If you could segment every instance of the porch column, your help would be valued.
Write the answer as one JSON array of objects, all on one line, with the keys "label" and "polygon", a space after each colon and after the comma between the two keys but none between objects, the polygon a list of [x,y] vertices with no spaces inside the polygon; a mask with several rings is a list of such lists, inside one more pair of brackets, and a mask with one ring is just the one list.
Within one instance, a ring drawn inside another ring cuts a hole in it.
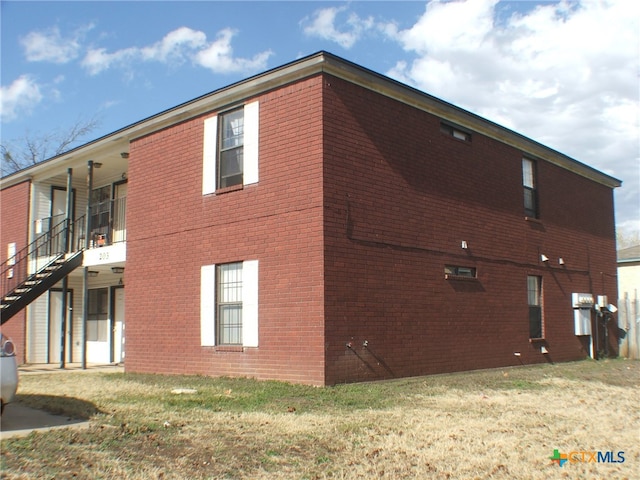
[{"label": "porch column", "polygon": [[[61,322],[60,349],[60,368],[65,369],[66,341],[66,325],[68,305],[67,304],[68,276],[65,276],[62,282]],[[66,203],[64,236],[63,240],[64,244],[64,250],[65,254],[69,253],[71,240],[70,239],[70,232],[72,209],[72,199],[73,195],[72,186],[72,177],[73,169],[69,168],[67,171],[67,192]]]},{"label": "porch column", "polygon": [[[86,349],[87,337],[88,301],[89,301],[88,288],[88,267],[85,266],[83,270],[83,310],[82,333],[82,369],[86,369],[87,359],[87,353]],[[85,218],[85,243],[84,248],[85,250],[89,249],[90,245],[91,219],[91,195],[93,187],[93,160],[88,160],[87,187],[87,198]]]}]

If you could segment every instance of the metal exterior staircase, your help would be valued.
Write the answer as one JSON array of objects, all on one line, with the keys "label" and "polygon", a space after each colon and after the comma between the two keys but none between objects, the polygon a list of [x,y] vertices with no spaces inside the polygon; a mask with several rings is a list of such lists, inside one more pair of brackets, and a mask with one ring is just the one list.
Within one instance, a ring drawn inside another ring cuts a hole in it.
[{"label": "metal exterior staircase", "polygon": [[4,324],[8,320],[60,281],[72,271],[83,263],[83,251],[78,251],[65,258],[64,254],[57,257],[51,262],[27,278],[1,299],[0,312],[1,317],[0,321],[0,325]]},{"label": "metal exterior staircase", "polygon": [[[57,225],[3,263],[0,269],[1,297],[0,304],[0,325],[4,324],[16,314],[48,290],[83,263],[83,249],[70,253],[66,253],[72,237],[74,224],[82,225],[84,216],[74,222],[64,221]],[[49,259],[48,263],[31,274],[27,273],[30,261],[43,257]]]}]

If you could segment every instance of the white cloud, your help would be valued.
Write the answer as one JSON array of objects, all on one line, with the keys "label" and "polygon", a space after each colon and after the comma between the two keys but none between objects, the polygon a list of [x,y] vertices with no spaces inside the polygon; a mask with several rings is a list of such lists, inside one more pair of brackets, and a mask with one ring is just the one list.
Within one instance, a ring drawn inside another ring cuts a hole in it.
[{"label": "white cloud", "polygon": [[122,49],[112,53],[107,53],[106,48],[98,48],[96,49],[89,49],[80,64],[87,70],[90,75],[96,75],[110,68],[115,65],[127,65],[128,63],[141,56],[139,48],[130,48]]},{"label": "white cloud", "polygon": [[473,0],[475,1],[442,2],[436,1],[428,3],[424,14],[412,28],[398,33],[405,49],[424,52],[430,49],[439,50],[443,49],[458,50],[477,49],[481,47],[493,25],[493,8],[499,0]]},{"label": "white cloud", "polygon": [[200,49],[206,45],[206,34],[200,31],[196,31],[186,27],[182,27],[169,33],[159,42],[149,47],[142,48],[141,53],[144,60],[154,60],[162,62],[166,62],[174,59],[181,60],[188,55],[190,51]]},{"label": "white cloud", "polygon": [[34,106],[38,104],[43,98],[40,86],[29,75],[22,75],[7,87],[4,86],[0,87],[0,116],[3,122],[9,122],[18,118],[19,116],[28,114]]},{"label": "white cloud", "polygon": [[616,229],[619,234],[623,237],[634,237],[634,234],[637,235],[640,233],[640,217],[635,219],[629,220],[621,222],[616,225]]},{"label": "white cloud", "polygon": [[122,103],[122,101],[120,100],[106,100],[101,103],[100,108],[102,110],[107,110],[116,106]]},{"label": "white cloud", "polygon": [[337,15],[347,10],[346,6],[341,7],[332,7],[316,10],[311,19],[307,18],[303,19],[301,24],[306,24],[303,29],[305,35],[332,41],[337,43],[345,49],[349,49],[361,38],[364,33],[373,29],[376,25],[372,17],[368,17],[363,19],[354,13],[351,13],[344,24],[340,26],[340,29],[336,27]]},{"label": "white cloud", "polygon": [[235,32],[230,29],[225,29],[218,33],[217,39],[195,55],[194,59],[196,63],[217,73],[254,71],[266,68],[268,58],[273,54],[270,50],[257,54],[251,59],[233,57],[233,51],[231,45],[231,40]]},{"label": "white cloud", "polygon": [[24,37],[19,40],[24,49],[27,60],[33,62],[50,62],[60,64],[67,63],[75,59],[79,56],[81,48],[80,41],[86,32],[91,29],[94,25],[87,25],[74,32],[68,38],[63,38],[57,26],[43,31],[35,31],[29,33]]},{"label": "white cloud", "polygon": [[433,1],[427,4],[424,13],[413,26],[404,30],[388,28],[384,31],[415,57],[410,61],[399,61],[387,74],[512,129],[623,180],[623,187],[616,191],[619,221],[629,222],[638,218],[640,182],[639,131],[640,108],[638,84],[640,33],[638,29],[639,3],[635,0],[612,0],[546,3],[503,18],[503,6],[495,0],[476,0],[455,2]]},{"label": "white cloud", "polygon": [[169,33],[161,40],[149,46],[141,47],[130,47],[109,53],[105,48],[90,49],[82,61],[82,66],[93,76],[114,67],[129,68],[137,61],[152,62],[176,65],[189,61],[218,73],[249,72],[266,68],[268,58],[273,54],[270,50],[259,53],[252,58],[234,57],[231,41],[236,32],[230,29],[225,29],[219,32],[217,38],[212,42],[208,42],[204,32],[194,30],[187,27],[181,27]]}]

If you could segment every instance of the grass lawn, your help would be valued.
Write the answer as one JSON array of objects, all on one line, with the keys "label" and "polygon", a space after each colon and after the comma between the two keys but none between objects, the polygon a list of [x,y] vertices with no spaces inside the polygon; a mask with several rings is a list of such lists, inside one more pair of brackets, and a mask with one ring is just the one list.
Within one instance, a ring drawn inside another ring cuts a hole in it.
[{"label": "grass lawn", "polygon": [[[351,479],[356,478],[501,479],[640,479],[640,362],[619,359],[511,368],[323,388],[241,379],[148,375],[95,372],[63,372],[21,376],[19,403],[92,420],[90,428],[57,430],[1,441],[0,478],[13,479],[235,479]],[[556,448],[561,455],[573,452],[601,452],[600,456],[576,453],[561,467],[550,459]]]}]

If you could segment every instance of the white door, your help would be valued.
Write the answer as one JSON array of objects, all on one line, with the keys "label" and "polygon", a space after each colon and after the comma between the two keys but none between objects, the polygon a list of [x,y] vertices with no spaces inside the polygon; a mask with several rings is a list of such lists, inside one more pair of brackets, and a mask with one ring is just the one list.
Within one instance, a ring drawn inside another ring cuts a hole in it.
[{"label": "white door", "polygon": [[111,352],[110,343],[109,312],[109,288],[89,289],[88,313],[87,318],[87,341],[86,345],[87,351],[87,363],[107,364],[110,363]]},{"label": "white door", "polygon": [[46,219],[42,219],[40,224],[36,228],[36,234],[39,236],[45,234],[39,242],[38,246],[37,261],[36,268],[38,269],[49,263],[54,255],[64,251],[64,246],[62,242],[61,228],[59,224],[64,221],[66,209],[66,191],[58,188],[52,189],[50,218]]},{"label": "white door", "polygon": [[53,192],[51,215],[53,218],[51,227],[63,220],[66,212],[66,190],[55,188]]},{"label": "white door", "polygon": [[49,362],[49,295],[43,295],[30,304],[27,310],[28,320],[27,336],[28,342],[26,350],[27,358],[27,363],[41,364]]},{"label": "white door", "polygon": [[119,363],[123,363],[125,358],[125,288],[116,288],[114,291],[114,362]]},{"label": "white door", "polygon": [[[66,211],[67,193],[66,189],[54,188],[52,193],[51,216],[51,223],[50,228],[53,229],[57,226],[59,227],[51,233],[55,234],[61,231],[60,223],[64,221],[66,216]],[[73,211],[75,199],[75,193],[72,189],[71,219],[73,220]]]},{"label": "white door", "polygon": [[[49,344],[48,353],[48,363],[60,363],[61,341],[62,314],[61,310],[62,306],[62,291],[49,291],[49,317],[48,340]],[[71,312],[69,308],[72,304],[72,291],[67,291],[67,304],[65,332],[65,362],[70,362],[71,354],[71,327],[72,323]]]}]

